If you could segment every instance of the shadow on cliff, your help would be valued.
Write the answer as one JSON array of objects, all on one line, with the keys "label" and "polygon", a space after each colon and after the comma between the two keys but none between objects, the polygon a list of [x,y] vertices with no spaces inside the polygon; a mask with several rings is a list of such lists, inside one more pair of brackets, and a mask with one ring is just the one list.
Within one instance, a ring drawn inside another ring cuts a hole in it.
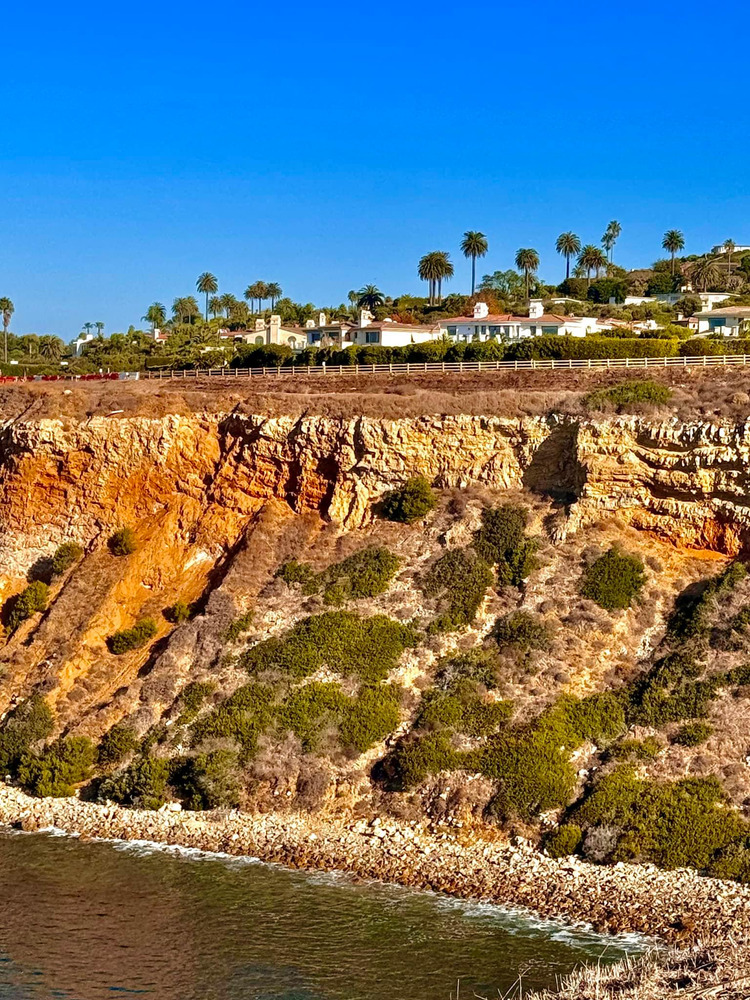
[{"label": "shadow on cliff", "polygon": [[550,433],[537,449],[522,477],[524,487],[559,503],[570,504],[579,499],[586,479],[585,470],[578,460],[577,447],[578,424],[564,424],[553,428]]}]

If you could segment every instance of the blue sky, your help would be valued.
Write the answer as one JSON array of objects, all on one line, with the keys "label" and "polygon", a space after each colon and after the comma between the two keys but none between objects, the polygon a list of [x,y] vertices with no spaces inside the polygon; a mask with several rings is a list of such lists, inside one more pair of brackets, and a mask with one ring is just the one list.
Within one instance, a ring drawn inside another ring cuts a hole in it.
[{"label": "blue sky", "polygon": [[0,148],[0,292],[16,302],[15,332],[56,333],[69,341],[86,321],[104,321],[108,333],[138,322],[150,302],[192,293],[197,274],[207,269],[218,275],[221,290],[239,294],[253,280],[277,281],[292,298],[323,304],[343,301],[348,291],[371,281],[390,294],[421,291],[415,261],[428,249],[450,250],[458,272],[448,291],[468,291],[469,269],[457,250],[462,232],[473,227],[487,233],[491,249],[479,272],[509,267],[518,246],[536,247],[544,280],[560,279],[564,267],[554,253],[554,237],[566,228],[595,243],[613,217],[624,227],[614,256],[626,267],[655,260],[664,229],[682,228],[691,253],[727,238],[750,243],[750,131],[747,127],[748,6],[731,0],[712,12],[691,0],[681,2],[477,3],[470,5],[383,0],[378,4],[319,3],[133,2],[118,6],[77,0],[71,5],[41,1],[4,10]]}]

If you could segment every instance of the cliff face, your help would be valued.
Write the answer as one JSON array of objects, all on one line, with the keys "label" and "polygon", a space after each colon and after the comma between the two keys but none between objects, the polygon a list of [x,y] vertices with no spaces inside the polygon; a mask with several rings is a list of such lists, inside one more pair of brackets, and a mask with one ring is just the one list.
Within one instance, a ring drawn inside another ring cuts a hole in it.
[{"label": "cliff face", "polygon": [[[0,445],[0,549],[6,582],[22,577],[35,561],[69,538],[88,546],[121,524],[135,524],[157,547],[167,545],[182,572],[203,561],[212,564],[238,541],[249,522],[268,499],[281,500],[294,512],[316,511],[350,529],[369,520],[372,502],[410,475],[423,473],[439,487],[482,485],[499,490],[525,487],[569,503],[568,528],[575,528],[608,511],[681,545],[734,554],[749,545],[748,462],[750,455],[750,427],[746,424],[655,422],[631,415],[576,422],[564,416],[520,418],[457,416],[395,420],[274,417],[228,413],[138,417],[94,417],[84,422],[19,419],[5,426]],[[163,573],[158,557],[147,572]]]}]

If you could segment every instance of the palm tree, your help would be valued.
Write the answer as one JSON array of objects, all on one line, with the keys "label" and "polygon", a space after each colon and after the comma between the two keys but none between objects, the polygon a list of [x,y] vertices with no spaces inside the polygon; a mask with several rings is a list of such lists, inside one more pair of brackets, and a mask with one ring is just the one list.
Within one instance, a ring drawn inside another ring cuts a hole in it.
[{"label": "palm tree", "polygon": [[142,319],[150,323],[152,331],[158,327],[163,326],[166,321],[166,310],[163,304],[158,302],[153,302],[148,308]]},{"label": "palm tree", "polygon": [[733,240],[729,239],[724,242],[724,251],[727,255],[728,259],[728,275],[731,276],[731,258],[736,246]]},{"label": "palm tree", "polygon": [[529,248],[520,248],[515,255],[515,262],[516,268],[524,272],[525,280],[525,284],[526,298],[529,299],[529,284],[531,274],[536,272],[539,266],[540,260],[538,253],[535,249]]},{"label": "palm tree", "polygon": [[475,290],[475,271],[476,259],[485,256],[488,251],[488,241],[485,235],[478,231],[465,231],[460,248],[466,258],[471,258],[472,266],[471,295],[474,296]]},{"label": "palm tree", "polygon": [[219,315],[224,311],[221,302],[222,297],[215,295],[209,299],[208,306],[208,310],[214,318]]},{"label": "palm tree", "polygon": [[61,340],[57,337],[49,335],[39,337],[39,354],[48,360],[55,361],[59,361],[61,357],[64,345]]},{"label": "palm tree", "polygon": [[662,248],[668,251],[671,255],[671,273],[674,278],[675,271],[675,254],[679,251],[683,250],[685,245],[685,241],[683,233],[675,229],[665,232],[662,242]]},{"label": "palm tree", "polygon": [[271,300],[271,311],[274,309],[276,300],[280,298],[283,294],[282,287],[277,283],[273,282],[266,285],[266,294]]},{"label": "palm tree", "polygon": [[218,303],[221,309],[225,314],[228,319],[231,312],[238,301],[234,295],[230,293],[225,293],[218,298]]},{"label": "palm tree", "polygon": [[93,327],[93,323],[87,322],[83,324],[83,328],[86,332],[87,336],[89,334]]},{"label": "palm tree", "polygon": [[260,281],[257,281],[245,288],[244,297],[250,304],[251,311],[254,312],[254,300],[258,299],[258,312],[261,312],[261,299],[265,289],[264,283]]},{"label": "palm tree", "polygon": [[376,285],[368,284],[359,290],[358,294],[357,304],[358,308],[372,311],[379,306],[383,305],[385,300],[383,295]]},{"label": "palm tree", "polygon": [[607,227],[601,241],[603,246],[607,252],[611,262],[614,245],[622,232],[621,226],[617,220],[612,220]]},{"label": "palm tree", "polygon": [[11,318],[15,310],[13,302],[7,297],[0,297],[0,313],[2,316],[4,342],[4,361],[7,365],[8,359],[8,329]]},{"label": "palm tree", "polygon": [[607,266],[607,258],[600,248],[590,244],[583,247],[578,258],[578,264],[586,270],[587,278],[587,283],[590,284],[592,270],[596,271],[596,276],[598,279],[600,270]]},{"label": "palm tree", "polygon": [[581,249],[581,243],[580,239],[575,233],[568,231],[560,235],[557,239],[555,247],[557,253],[564,256],[566,260],[566,280],[570,279],[570,259],[580,253]]},{"label": "palm tree", "polygon": [[690,276],[691,282],[697,285],[700,290],[707,291],[709,286],[718,282],[720,277],[720,271],[716,262],[716,258],[706,255],[693,264],[690,270]]},{"label": "palm tree", "polygon": [[442,281],[451,279],[454,274],[454,266],[450,259],[449,253],[444,251],[437,251],[435,254],[435,259],[437,275],[437,290],[438,302],[442,302]]},{"label": "palm tree", "polygon": [[208,322],[208,302],[209,296],[218,293],[218,282],[216,277],[210,272],[203,272],[198,278],[196,282],[196,288],[198,292],[205,295],[205,321]]},{"label": "palm tree", "polygon": [[93,324],[97,331],[97,336],[101,339],[103,335],[103,331],[106,324],[100,321],[98,321]]},{"label": "palm tree", "polygon": [[176,298],[173,303],[172,310],[173,313],[180,323],[187,323],[197,315],[200,315],[200,310],[197,302],[193,296],[185,296],[187,297]]},{"label": "palm tree", "polygon": [[437,252],[430,252],[421,257],[418,264],[418,274],[420,279],[428,282],[428,295],[429,305],[434,305],[435,297],[435,291],[441,266],[437,256]]}]

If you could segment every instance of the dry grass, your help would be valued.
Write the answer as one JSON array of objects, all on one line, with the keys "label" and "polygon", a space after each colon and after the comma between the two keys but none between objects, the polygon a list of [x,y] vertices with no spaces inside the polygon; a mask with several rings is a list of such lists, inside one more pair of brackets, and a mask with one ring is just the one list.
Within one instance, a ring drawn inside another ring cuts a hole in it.
[{"label": "dry grass", "polygon": [[527,994],[524,1000],[607,1000],[615,997],[619,1000],[663,1000],[667,998],[692,998],[705,1000],[746,1000],[750,995],[750,949],[747,944],[730,942],[714,945],[697,945],[687,951],[653,952],[639,958],[629,959],[609,965],[598,964],[586,966],[561,979],[558,990]]},{"label": "dry grass", "polygon": [[645,378],[671,386],[675,395],[667,407],[640,407],[640,411],[658,414],[662,411],[685,417],[744,419],[750,414],[750,375],[744,370],[672,369],[643,371],[549,371],[417,374],[410,376],[375,376],[310,378],[285,376],[254,382],[233,378],[186,382],[181,379],[132,383],[33,383],[0,387],[0,412],[4,419],[58,417],[79,419],[94,415],[159,417],[170,413],[213,412],[235,409],[275,415],[321,415],[342,418],[364,415],[379,419],[438,414],[492,414],[514,417],[543,414],[553,410],[574,414],[583,413],[582,396],[595,389],[605,388],[626,380]]}]

